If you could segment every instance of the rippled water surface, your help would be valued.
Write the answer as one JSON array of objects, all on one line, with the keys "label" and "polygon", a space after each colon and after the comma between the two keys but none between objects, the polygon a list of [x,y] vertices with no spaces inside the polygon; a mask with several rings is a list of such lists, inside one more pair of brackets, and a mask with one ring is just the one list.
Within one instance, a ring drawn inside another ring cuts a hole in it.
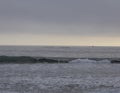
[{"label": "rippled water surface", "polygon": [[0,65],[0,93],[120,93],[120,65],[107,63],[105,64],[84,63],[77,63],[73,64],[69,63],[70,64],[6,64]]}]

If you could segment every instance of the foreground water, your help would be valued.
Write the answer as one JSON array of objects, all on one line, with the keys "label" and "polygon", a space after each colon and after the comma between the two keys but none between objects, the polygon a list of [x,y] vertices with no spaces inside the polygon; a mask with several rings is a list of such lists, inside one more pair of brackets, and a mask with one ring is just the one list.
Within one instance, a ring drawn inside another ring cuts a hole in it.
[{"label": "foreground water", "polygon": [[[68,63],[56,64],[6,64],[0,64],[0,93],[120,93],[120,64],[111,64],[109,60],[105,59],[100,61],[91,60],[87,59],[78,59],[72,61]],[[21,56],[50,57],[65,57],[88,58],[119,58],[120,56],[120,48],[118,47],[33,47],[17,46],[19,47],[13,46],[0,46],[0,57],[1,55],[14,56]]]},{"label": "foreground water", "polygon": [[120,93],[120,65],[116,64],[104,63],[97,64],[93,63],[68,63],[64,64],[8,64],[0,65],[0,93]]}]

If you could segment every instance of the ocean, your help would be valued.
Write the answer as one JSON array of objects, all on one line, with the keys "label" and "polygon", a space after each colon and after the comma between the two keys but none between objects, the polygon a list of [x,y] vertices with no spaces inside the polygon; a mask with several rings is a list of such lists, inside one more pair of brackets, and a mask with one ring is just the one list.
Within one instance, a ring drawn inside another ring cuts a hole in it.
[{"label": "ocean", "polygon": [[0,46],[0,55],[15,56],[27,56],[42,57],[65,57],[69,58],[67,57],[83,58],[119,58],[120,56],[120,47],[102,47],[86,46],[78,47],[72,46],[74,47],[64,46],[59,46],[61,47],[57,46]]},{"label": "ocean", "polygon": [[[28,64],[30,63],[22,64],[14,64],[16,63],[11,64],[7,63],[3,64],[0,64],[0,93],[120,93],[120,64],[112,64],[110,63],[110,59],[116,59],[120,58],[120,47],[104,47],[86,46],[78,47],[72,46],[74,47],[64,46],[0,46],[0,56],[24,56],[35,57],[56,58],[74,58],[72,61],[71,59],[69,63],[55,63],[49,64],[51,63],[46,63]],[[102,60],[94,60],[92,59],[97,59],[99,58]]]}]

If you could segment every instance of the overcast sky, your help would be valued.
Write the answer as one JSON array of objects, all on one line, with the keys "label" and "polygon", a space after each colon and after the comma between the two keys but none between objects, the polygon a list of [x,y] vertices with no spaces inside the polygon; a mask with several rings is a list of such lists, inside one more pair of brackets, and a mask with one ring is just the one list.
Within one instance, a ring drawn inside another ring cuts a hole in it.
[{"label": "overcast sky", "polygon": [[98,45],[105,46],[103,45],[112,46],[120,46],[120,0],[0,0],[0,44],[7,45],[60,45],[91,45]]}]

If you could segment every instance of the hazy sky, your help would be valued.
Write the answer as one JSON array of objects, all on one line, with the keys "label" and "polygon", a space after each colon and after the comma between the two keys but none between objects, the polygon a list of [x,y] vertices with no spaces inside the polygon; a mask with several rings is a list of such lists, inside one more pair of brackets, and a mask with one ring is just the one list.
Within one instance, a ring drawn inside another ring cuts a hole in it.
[{"label": "hazy sky", "polygon": [[90,45],[101,46],[120,46],[120,0],[0,0],[0,45],[85,45],[92,46]]}]

